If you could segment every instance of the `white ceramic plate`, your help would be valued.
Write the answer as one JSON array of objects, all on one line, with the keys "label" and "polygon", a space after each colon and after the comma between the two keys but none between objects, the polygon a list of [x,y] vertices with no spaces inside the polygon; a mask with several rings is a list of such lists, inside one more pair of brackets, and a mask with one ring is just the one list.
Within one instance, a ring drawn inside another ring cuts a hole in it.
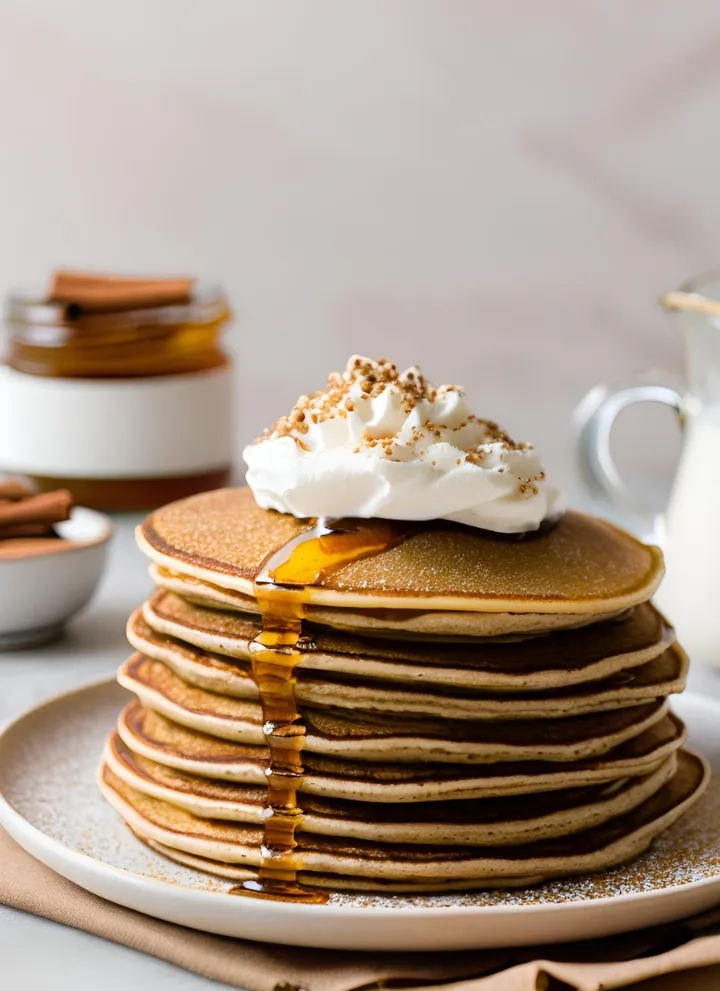
[{"label": "white ceramic plate", "polygon": [[[451,950],[578,940],[667,922],[704,910],[720,901],[720,775],[690,814],[657,841],[653,851],[628,865],[590,878],[558,881],[522,891],[386,898],[335,894],[326,906],[296,904],[229,897],[230,882],[171,863],[135,838],[99,794],[94,780],[105,737],[129,695],[110,681],[53,699],[12,722],[0,736],[0,822],[21,846],[55,871],[97,895],[152,916],[212,933],[305,946],[370,950]],[[691,744],[720,769],[720,704],[689,694],[676,700],[675,709],[690,727]]]}]

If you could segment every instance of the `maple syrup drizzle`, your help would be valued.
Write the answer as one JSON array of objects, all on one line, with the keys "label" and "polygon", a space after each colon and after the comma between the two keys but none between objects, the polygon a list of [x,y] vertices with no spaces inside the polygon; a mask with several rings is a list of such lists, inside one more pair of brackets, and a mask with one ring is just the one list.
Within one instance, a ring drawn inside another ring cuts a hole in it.
[{"label": "maple syrup drizzle", "polygon": [[269,765],[266,771],[267,795],[263,816],[264,835],[261,850],[262,859],[257,877],[231,889],[232,894],[324,904],[328,896],[305,888],[297,882],[297,874],[304,866],[297,852],[296,832],[301,826],[304,814],[298,804],[298,792],[302,785],[304,770],[302,757],[305,729],[295,696],[295,668],[303,654],[303,618],[310,587],[319,583],[326,575],[348,563],[383,551],[405,539],[413,529],[410,525],[381,520],[320,522],[270,556],[254,580],[254,592],[261,612],[262,630],[251,644],[252,674],[259,691],[264,723],[263,729],[269,750]]}]

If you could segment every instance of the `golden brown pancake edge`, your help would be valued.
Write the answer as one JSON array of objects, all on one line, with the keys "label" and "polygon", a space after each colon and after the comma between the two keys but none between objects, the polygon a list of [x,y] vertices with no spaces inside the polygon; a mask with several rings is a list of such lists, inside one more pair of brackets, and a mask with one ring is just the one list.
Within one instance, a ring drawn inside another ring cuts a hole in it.
[{"label": "golden brown pancake edge", "polygon": [[[451,609],[494,612],[609,612],[649,599],[664,573],[660,550],[645,545],[605,521],[570,510],[545,534],[520,540],[499,539],[482,531],[432,520],[397,545],[368,558],[343,566],[322,579],[310,592],[310,602],[329,605]],[[308,530],[312,523],[258,507],[248,488],[218,490],[178,501],[154,512],[138,529],[138,543],[156,563],[223,586],[252,595],[252,581],[267,559],[293,538]]]}]

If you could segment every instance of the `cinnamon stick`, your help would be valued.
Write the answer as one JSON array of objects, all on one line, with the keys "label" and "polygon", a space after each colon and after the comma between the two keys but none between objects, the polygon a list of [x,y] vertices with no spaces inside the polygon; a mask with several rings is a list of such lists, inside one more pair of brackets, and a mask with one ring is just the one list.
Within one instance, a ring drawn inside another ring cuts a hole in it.
[{"label": "cinnamon stick", "polygon": [[77,307],[79,311],[96,312],[133,309],[178,304],[186,304],[191,300],[193,280],[189,278],[152,279],[106,275],[70,270],[58,270],[53,273],[49,301],[58,302]]},{"label": "cinnamon stick", "polygon": [[48,528],[53,524],[68,520],[72,503],[71,493],[67,490],[54,491],[0,504],[0,530],[6,527],[29,524],[41,524]]}]

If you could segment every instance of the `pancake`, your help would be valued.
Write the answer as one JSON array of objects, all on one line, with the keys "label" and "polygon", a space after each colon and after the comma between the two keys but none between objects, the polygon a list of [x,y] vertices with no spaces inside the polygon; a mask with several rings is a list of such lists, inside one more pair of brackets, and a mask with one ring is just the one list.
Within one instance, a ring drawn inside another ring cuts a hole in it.
[{"label": "pancake", "polygon": [[[502,539],[477,529],[433,521],[414,528],[394,546],[328,571],[308,591],[308,603],[345,609],[433,610],[487,613],[535,613],[573,616],[610,614],[650,599],[664,574],[660,550],[646,546],[607,522],[576,512],[567,512],[546,534],[524,539]],[[254,580],[268,560],[311,529],[314,522],[258,508],[248,488],[220,490],[181,500],[155,511],[138,530],[138,543],[155,564],[252,597]]]},{"label": "pancake", "polygon": [[[300,787],[301,792],[324,797],[359,799],[366,802],[419,803],[428,801],[494,797],[500,795],[534,794],[539,792],[604,783],[651,773],[685,742],[685,728],[671,713],[637,736],[595,759],[579,762],[500,762],[485,765],[465,766],[428,762],[417,764],[355,762],[309,754],[304,755],[305,774]],[[132,752],[174,769],[217,780],[259,785],[265,784],[268,761],[268,748],[231,742],[187,729],[133,700],[121,714],[117,726],[118,735]]]},{"label": "pancake", "polygon": [[[301,883],[312,883],[312,874],[332,874],[332,887],[341,888],[345,877],[394,882],[411,890],[422,890],[424,884],[460,881],[466,886],[494,884],[501,878],[533,877],[538,879],[604,870],[639,854],[695,802],[705,788],[709,775],[706,763],[690,752],[680,751],[676,773],[661,788],[634,809],[597,826],[570,836],[511,846],[442,846],[426,844],[401,844],[304,834],[296,855]],[[137,834],[195,857],[252,868],[260,866],[262,833],[259,827],[197,817],[165,801],[141,794],[103,765],[98,779],[104,795]]]},{"label": "pancake", "polygon": [[[674,753],[649,775],[604,784],[536,794],[529,803],[526,796],[424,803],[420,808],[406,803],[398,805],[303,797],[303,820],[297,834],[310,833],[384,842],[429,843],[444,845],[503,845],[531,842],[579,832],[632,810],[660,789],[676,771],[677,760]],[[204,779],[175,770],[134,754],[115,732],[108,742],[103,759],[112,773],[143,794],[166,801],[197,816],[260,825],[266,799],[265,788]]]},{"label": "pancake", "polygon": [[[544,880],[540,876],[488,878],[477,881],[467,880],[417,884],[410,888],[405,884],[388,882],[376,879],[371,881],[358,877],[337,877],[316,872],[312,874],[305,872],[303,876],[303,887],[331,892],[363,893],[368,892],[383,895],[404,894],[408,893],[426,895],[451,893],[455,891],[464,892],[481,888],[511,889],[536,885]],[[137,837],[153,850],[183,865],[235,881],[257,880],[258,875],[256,870],[224,862],[215,861],[172,848],[146,836],[136,833]]]},{"label": "pancake", "polygon": [[[480,688],[491,690],[514,691],[554,689],[589,681],[595,681],[647,662],[664,653],[674,643],[674,631],[651,604],[645,603],[633,609],[622,620],[610,620],[588,628],[521,639],[448,644],[437,640],[431,644],[336,634],[307,624],[307,636],[297,668],[387,680]],[[128,623],[128,638],[138,650],[144,651],[143,644],[157,639],[157,633],[205,651],[246,660],[250,659],[250,644],[260,631],[260,618],[193,605],[174,593],[158,589],[142,607],[142,620],[136,612]],[[245,690],[239,682],[236,689]]]},{"label": "pancake", "polygon": [[[679,646],[674,645],[653,661],[606,679],[550,692],[489,694],[466,688],[437,687],[431,683],[434,668],[426,667],[431,678],[412,687],[413,682],[388,683],[360,677],[362,659],[348,654],[338,655],[346,673],[333,675],[304,669],[314,663],[314,649],[307,653],[297,667],[295,696],[299,703],[316,707],[355,708],[367,711],[403,712],[458,719],[509,719],[550,718],[594,712],[651,702],[659,697],[683,691],[689,661]],[[130,643],[145,656],[161,661],[188,684],[221,694],[243,699],[259,699],[249,660],[227,660],[221,655],[194,648],[175,638],[156,633],[138,612],[131,617],[127,632]],[[512,666],[513,646],[504,646],[508,666]],[[465,671],[468,681],[475,681],[475,671],[471,668]],[[532,645],[526,641],[517,647],[524,654]],[[382,670],[382,661],[375,660],[375,670]],[[244,646],[248,655],[251,640],[246,640]]]},{"label": "pancake", "polygon": [[[659,699],[645,705],[634,705],[605,712],[547,720],[446,720],[395,712],[391,721],[381,713],[352,710],[306,708],[303,713],[305,730],[303,751],[360,760],[383,760],[391,753],[393,761],[487,762],[527,760],[579,760],[597,756],[642,732],[667,714],[667,700]],[[262,708],[257,702],[220,695],[187,684],[164,663],[136,653],[119,669],[118,682],[136,694],[144,705],[191,729],[230,740],[256,745],[264,743]]]},{"label": "pancake", "polygon": [[[574,629],[622,615],[627,611],[622,609],[598,613],[518,613],[422,610],[412,609],[366,608],[362,609],[326,607],[310,604],[305,607],[305,615],[314,624],[352,633],[360,632],[365,636],[397,637],[403,640],[435,640],[460,641],[483,637],[498,637],[510,634],[530,635],[565,629]],[[236,591],[232,591],[175,570],[151,564],[149,572],[157,586],[177,593],[190,602],[200,606],[233,610],[243,613],[258,613],[257,601],[252,596]]]}]

